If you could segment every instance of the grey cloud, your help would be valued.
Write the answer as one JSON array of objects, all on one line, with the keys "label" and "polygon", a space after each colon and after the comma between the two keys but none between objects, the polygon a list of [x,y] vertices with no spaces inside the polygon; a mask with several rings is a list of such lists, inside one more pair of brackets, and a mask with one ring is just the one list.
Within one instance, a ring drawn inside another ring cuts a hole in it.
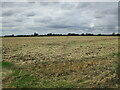
[{"label": "grey cloud", "polygon": [[27,29],[34,30],[38,30],[43,29],[39,26],[34,26],[32,27],[27,27]]},{"label": "grey cloud", "polygon": [[60,2],[38,2],[40,6],[55,6],[60,4]]},{"label": "grey cloud", "polygon": [[40,18],[36,18],[35,17],[34,22],[46,23],[50,23],[52,21],[52,17],[46,17],[42,18],[44,17],[38,17]]},{"label": "grey cloud", "polygon": [[17,25],[10,24],[12,25],[8,24],[4,24],[1,26],[6,27],[15,27]]},{"label": "grey cloud", "polygon": [[23,22],[23,20],[21,19],[17,19],[14,21],[19,22]]},{"label": "grey cloud", "polygon": [[62,29],[67,28],[68,29],[74,26],[61,25],[51,25],[47,27],[50,27],[48,28],[58,29]]},{"label": "grey cloud", "polygon": [[47,6],[52,4],[52,2],[49,3],[45,2],[40,2],[39,5],[42,6]]},{"label": "grey cloud", "polygon": [[4,2],[6,3],[2,2],[2,6],[3,8],[10,7],[14,7],[15,5],[15,3],[11,2]]},{"label": "grey cloud", "polygon": [[34,12],[30,12],[29,14],[28,12],[26,16],[29,17],[35,16],[35,13]]},{"label": "grey cloud", "polygon": [[77,7],[75,8],[79,9],[84,8],[89,8],[91,6],[91,2],[89,2],[89,4],[85,2],[81,2],[83,3],[78,3]]},{"label": "grey cloud", "polygon": [[14,14],[13,11],[9,10],[9,11],[4,12],[3,11],[2,16],[12,16]]},{"label": "grey cloud", "polygon": [[26,2],[29,4],[35,4],[37,2]]}]

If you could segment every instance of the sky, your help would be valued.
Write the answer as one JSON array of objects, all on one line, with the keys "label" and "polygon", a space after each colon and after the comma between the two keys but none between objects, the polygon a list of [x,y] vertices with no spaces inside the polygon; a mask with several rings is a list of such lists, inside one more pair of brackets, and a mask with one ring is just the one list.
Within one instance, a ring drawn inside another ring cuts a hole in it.
[{"label": "sky", "polygon": [[5,35],[9,35],[13,34],[18,35],[28,34],[32,34],[35,32],[39,33],[40,34],[54,33],[59,34],[76,33],[80,34],[83,33],[87,33],[100,34],[98,33],[105,34],[110,34],[114,32],[118,33],[118,3],[116,2],[3,2],[2,5],[2,14],[0,17],[2,17],[2,34]]}]

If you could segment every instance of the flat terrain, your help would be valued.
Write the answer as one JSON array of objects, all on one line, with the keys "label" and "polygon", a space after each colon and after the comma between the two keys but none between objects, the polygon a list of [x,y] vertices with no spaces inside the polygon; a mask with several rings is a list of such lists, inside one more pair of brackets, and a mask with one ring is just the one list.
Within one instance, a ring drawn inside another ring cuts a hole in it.
[{"label": "flat terrain", "polygon": [[26,87],[33,88],[105,88],[103,87],[112,88],[117,88],[118,86],[118,81],[117,70],[119,69],[118,60],[118,56],[120,56],[120,54],[118,51],[118,36],[52,36],[54,37],[49,36],[47,37],[7,37],[2,39],[3,43],[3,47],[2,48],[3,54],[2,56],[3,60],[2,64],[3,68],[3,80],[2,78],[3,87],[17,88],[28,88]]}]

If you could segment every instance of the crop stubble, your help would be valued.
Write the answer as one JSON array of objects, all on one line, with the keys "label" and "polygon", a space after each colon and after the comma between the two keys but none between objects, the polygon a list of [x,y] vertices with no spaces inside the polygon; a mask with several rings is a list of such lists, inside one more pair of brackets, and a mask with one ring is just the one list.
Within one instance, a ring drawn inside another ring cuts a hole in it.
[{"label": "crop stubble", "polygon": [[[36,86],[33,87],[80,87],[86,88],[99,87],[97,88],[106,87],[118,87],[117,76],[118,78],[116,69],[118,60],[117,53],[118,55],[118,37],[116,36],[60,36],[62,37],[56,36],[52,36],[54,37],[18,37],[4,38],[2,39],[3,43],[3,53],[2,57],[4,62],[9,62],[13,63],[18,66],[21,71],[23,71],[30,72],[30,76],[34,77],[41,81],[40,83],[39,84],[38,82]],[[15,85],[8,86],[11,82],[6,80],[3,80],[3,87],[15,87]],[[13,76],[12,76],[8,78],[15,77]]]}]

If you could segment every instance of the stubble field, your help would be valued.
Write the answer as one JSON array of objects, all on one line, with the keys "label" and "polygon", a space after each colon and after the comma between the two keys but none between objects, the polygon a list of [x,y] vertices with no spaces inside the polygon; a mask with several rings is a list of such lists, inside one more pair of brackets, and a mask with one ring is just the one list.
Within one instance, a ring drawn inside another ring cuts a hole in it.
[{"label": "stubble field", "polygon": [[118,58],[120,54],[118,51],[118,36],[60,36],[52,36],[54,37],[49,36],[47,37],[8,37],[2,38],[2,67],[3,71],[2,76],[2,84],[3,88],[9,87],[10,88],[106,88],[104,87],[111,88],[117,88],[118,86],[118,75],[117,71],[120,67],[118,64]]}]

